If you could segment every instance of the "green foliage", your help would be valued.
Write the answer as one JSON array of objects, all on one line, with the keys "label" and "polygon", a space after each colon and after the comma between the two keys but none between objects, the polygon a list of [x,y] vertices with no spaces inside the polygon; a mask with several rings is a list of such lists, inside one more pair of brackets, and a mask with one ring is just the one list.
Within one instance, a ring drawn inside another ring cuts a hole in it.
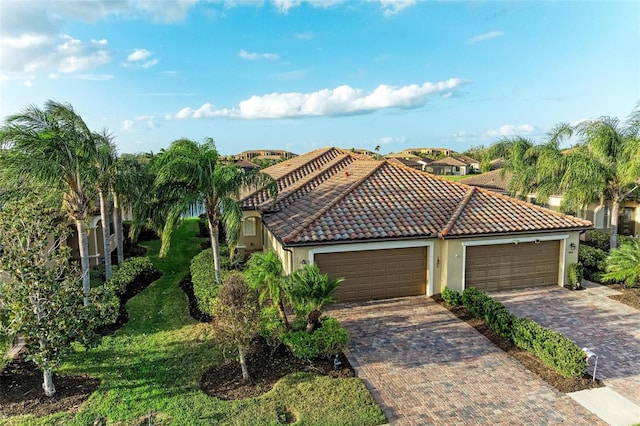
[{"label": "green foliage", "polygon": [[501,337],[507,339],[511,339],[511,332],[513,323],[517,318],[508,311],[504,305],[494,300],[483,292],[473,287],[469,287],[463,291],[462,300],[464,307],[477,317],[482,318],[492,330]]},{"label": "green foliage", "polygon": [[113,290],[116,295],[121,295],[125,293],[129,285],[144,274],[149,274],[155,271],[153,264],[148,257],[133,257],[123,261],[122,263],[115,268],[112,277],[104,284]]},{"label": "green foliage", "polygon": [[441,296],[446,303],[451,306],[458,306],[462,304],[462,296],[459,292],[455,290],[451,290],[449,287],[445,287],[442,292]]},{"label": "green foliage", "polygon": [[584,277],[585,273],[585,269],[583,265],[579,263],[573,263],[569,265],[568,270],[569,285],[573,288],[579,288]]},{"label": "green foliage", "polygon": [[598,229],[595,229],[589,232],[590,241],[589,243],[595,248],[609,253],[610,247],[610,235]]},{"label": "green foliage", "polygon": [[286,294],[290,304],[297,313],[304,312],[308,313],[315,310],[320,311],[326,303],[330,303],[334,301],[333,295],[339,286],[344,280],[344,278],[338,278],[332,279],[326,274],[321,273],[317,265],[306,265],[301,269],[293,272],[285,284]]},{"label": "green foliage", "polygon": [[272,305],[261,309],[260,320],[260,335],[266,339],[267,343],[271,346],[276,346],[279,342],[280,336],[287,331],[281,319],[277,308]]},{"label": "green foliage", "polygon": [[277,307],[280,319],[284,325],[288,328],[288,320],[283,306],[284,292],[284,282],[282,261],[275,251],[270,250],[264,253],[254,253],[247,263],[247,268],[245,272],[246,277],[252,287],[260,292],[260,302],[263,303],[268,299]]},{"label": "green foliage", "polygon": [[[5,282],[0,288],[3,314],[0,326],[4,328],[0,333],[10,340],[14,340],[19,336],[24,339],[27,357],[33,360],[44,372],[54,369],[72,349],[73,341],[88,345],[95,342],[96,337],[93,331],[101,321],[100,314],[107,313],[108,309],[101,311],[101,299],[89,306],[83,306],[83,289],[81,283],[81,275],[75,264],[70,261],[70,248],[64,244],[68,231],[65,221],[57,221],[52,211],[45,206],[35,197],[28,197],[20,201],[5,204],[0,212],[0,245],[3,249],[3,254],[0,258],[0,270],[5,271]],[[56,392],[51,386],[46,390]]]},{"label": "green foliage", "polygon": [[546,329],[530,319],[522,318],[518,318],[513,325],[513,341],[519,347],[533,353],[537,356],[546,364],[554,368],[561,374],[566,377],[582,377],[586,371],[586,367],[585,356],[582,350],[574,343],[560,334],[552,330]]},{"label": "green foliage", "polygon": [[198,306],[201,311],[210,314],[213,300],[216,298],[220,285],[216,282],[215,275],[215,269],[213,263],[213,255],[211,249],[206,249],[202,251],[191,260],[190,267],[191,277],[194,290],[194,294],[197,300]]},{"label": "green foliage", "polygon": [[619,282],[624,282],[625,287],[633,287],[640,283],[640,240],[632,239],[619,246],[618,248],[613,250],[611,254],[606,261],[606,272],[603,276],[604,279]]},{"label": "green foliage", "polygon": [[321,321],[321,325],[314,333],[310,334],[303,330],[286,332],[281,337],[282,342],[290,349],[294,356],[304,359],[310,359],[317,358],[321,356],[328,357],[344,352],[346,350],[349,339],[348,332],[340,326],[337,320],[333,318],[328,318]]},{"label": "green foliage", "polygon": [[605,261],[608,255],[608,252],[602,249],[592,247],[584,244],[580,244],[578,256],[578,260],[588,271],[593,272],[604,271],[606,266]]}]

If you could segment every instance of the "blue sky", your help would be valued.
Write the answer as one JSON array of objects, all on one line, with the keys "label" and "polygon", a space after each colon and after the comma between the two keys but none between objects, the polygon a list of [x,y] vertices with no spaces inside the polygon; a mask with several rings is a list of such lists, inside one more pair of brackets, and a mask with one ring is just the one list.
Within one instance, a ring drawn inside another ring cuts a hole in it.
[{"label": "blue sky", "polygon": [[302,153],[323,146],[373,149],[380,144],[382,154],[412,147],[447,147],[461,152],[473,145],[489,145],[504,136],[522,136],[539,139],[555,124],[608,115],[625,119],[640,99],[640,2],[592,1],[531,2],[374,0],[366,1],[322,1],[92,0],[1,0],[0,5],[0,118],[4,119],[31,104],[42,106],[48,98],[70,103],[93,130],[112,130],[120,152],[156,152],[182,137],[198,140],[213,136],[221,154],[234,154],[246,149],[273,148]]}]

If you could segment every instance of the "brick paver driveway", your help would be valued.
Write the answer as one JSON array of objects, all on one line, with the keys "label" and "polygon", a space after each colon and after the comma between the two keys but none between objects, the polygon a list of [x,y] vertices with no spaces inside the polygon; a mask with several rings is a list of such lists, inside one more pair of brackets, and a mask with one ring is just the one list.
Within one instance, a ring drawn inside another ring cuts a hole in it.
[{"label": "brick paver driveway", "polygon": [[497,300],[501,301],[513,314],[530,318],[544,326],[556,330],[582,347],[588,347],[599,356],[596,376],[604,381],[607,386],[640,406],[640,311],[606,297],[619,292],[597,284],[587,283],[583,291],[572,291],[559,287],[551,287],[497,292],[490,294]]},{"label": "brick paver driveway", "polygon": [[359,376],[366,384],[392,424],[397,425],[449,424],[528,424],[533,425],[556,424],[603,424],[601,420],[568,397],[543,382],[473,329],[427,297],[415,297],[360,304],[347,304],[337,305],[329,311],[350,331],[349,357]]}]

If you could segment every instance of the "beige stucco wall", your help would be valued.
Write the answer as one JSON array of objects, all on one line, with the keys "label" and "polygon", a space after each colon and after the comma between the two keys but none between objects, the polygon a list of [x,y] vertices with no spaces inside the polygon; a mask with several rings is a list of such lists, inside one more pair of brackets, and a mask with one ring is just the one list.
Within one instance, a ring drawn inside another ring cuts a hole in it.
[{"label": "beige stucco wall", "polygon": [[[558,285],[563,286],[567,279],[567,266],[578,261],[579,231],[548,234],[531,234],[519,236],[501,237],[489,237],[458,239],[431,239],[393,242],[385,243],[380,242],[374,243],[308,246],[302,247],[294,247],[289,250],[285,250],[280,242],[268,230],[264,228],[264,250],[273,249],[278,253],[283,262],[284,272],[288,274],[295,270],[302,268],[306,263],[313,263],[314,256],[317,252],[364,250],[391,248],[402,248],[403,244],[410,245],[427,245],[427,295],[440,294],[445,286],[458,291],[464,291],[464,274],[466,247],[470,245],[514,244],[515,240],[519,242],[532,242],[538,239],[543,241],[552,240],[560,240],[560,248]],[[575,244],[576,250],[571,250],[571,243]]]},{"label": "beige stucco wall", "polygon": [[253,218],[255,225],[255,235],[253,236],[244,235],[244,223],[241,227],[240,238],[238,242],[238,248],[244,248],[248,252],[259,250],[261,250],[263,246],[263,233],[260,213],[256,211],[243,211],[243,222],[249,218]]}]

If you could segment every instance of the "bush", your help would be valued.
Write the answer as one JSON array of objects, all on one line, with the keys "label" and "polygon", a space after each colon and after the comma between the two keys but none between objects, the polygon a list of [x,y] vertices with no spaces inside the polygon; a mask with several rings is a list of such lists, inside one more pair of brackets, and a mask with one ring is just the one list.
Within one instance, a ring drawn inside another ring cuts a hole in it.
[{"label": "bush", "polygon": [[113,270],[112,277],[104,284],[114,291],[115,295],[121,295],[125,293],[129,285],[133,283],[137,279],[144,274],[151,273],[155,270],[152,261],[147,257],[134,257],[125,260]]},{"label": "bush", "polygon": [[441,297],[445,301],[447,305],[453,306],[457,306],[462,305],[462,296],[458,291],[449,289],[448,287],[445,287],[442,292]]},{"label": "bush", "polygon": [[589,233],[590,241],[591,246],[600,250],[607,252],[610,250],[610,235],[600,230],[595,229]]},{"label": "bush", "polygon": [[584,277],[585,273],[585,269],[583,265],[579,263],[573,263],[569,265],[568,270],[569,285],[574,289],[579,288]]},{"label": "bush", "polygon": [[340,326],[337,320],[333,318],[328,318],[321,321],[321,325],[314,333],[310,334],[303,330],[299,331],[291,331],[284,333],[281,337],[282,342],[291,350],[292,354],[298,358],[307,359],[317,358],[321,356],[329,357],[336,355],[345,351],[349,340],[348,332]]},{"label": "bush", "polygon": [[560,334],[552,330],[546,329],[530,319],[523,318],[519,318],[514,321],[512,334],[514,343],[519,347],[531,352],[537,356],[546,364],[554,368],[561,374],[566,377],[582,377],[586,371],[586,367],[585,356],[582,350],[574,343]]},{"label": "bush", "polygon": [[607,251],[582,244],[580,244],[579,248],[578,257],[578,261],[585,267],[587,271],[592,272],[603,272],[605,269],[605,261],[608,255]]},{"label": "bush", "polygon": [[490,298],[483,305],[484,312],[483,319],[497,335],[505,339],[512,340],[512,332],[513,324],[517,319],[517,317],[509,312],[504,305]]},{"label": "bush", "polygon": [[277,307],[272,305],[261,310],[260,317],[260,334],[270,346],[275,346],[277,343],[280,336],[287,331],[280,318],[280,316]]},{"label": "bush", "polygon": [[624,282],[625,287],[632,287],[637,285],[640,281],[640,240],[632,239],[621,245],[612,251],[611,255],[606,259],[606,269],[607,273],[603,275],[603,279],[617,282]]},{"label": "bush", "polygon": [[485,313],[484,308],[485,302],[490,299],[485,293],[473,287],[467,287],[463,292],[462,296],[462,300],[464,307],[472,313],[475,317],[483,318]]},{"label": "bush", "polygon": [[213,263],[213,255],[211,249],[206,249],[202,251],[191,260],[190,267],[191,277],[193,285],[193,290],[197,301],[198,307],[204,313],[210,314],[212,303],[216,297],[220,286],[215,279],[215,271]]}]

